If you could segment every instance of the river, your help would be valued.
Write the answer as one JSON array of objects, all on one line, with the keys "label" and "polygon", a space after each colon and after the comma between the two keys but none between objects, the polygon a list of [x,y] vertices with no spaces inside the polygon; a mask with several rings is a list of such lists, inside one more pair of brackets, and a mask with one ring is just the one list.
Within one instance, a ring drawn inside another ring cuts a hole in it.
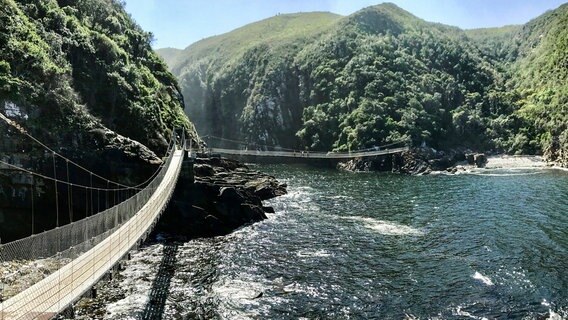
[{"label": "river", "polygon": [[181,243],[164,241],[148,244],[136,252],[121,275],[119,286],[126,294],[124,298],[107,306],[107,317],[115,319],[151,317],[152,313],[163,313],[163,319],[208,318],[231,319],[515,319],[566,319],[568,315],[568,173],[558,171],[486,170],[477,174],[412,176],[377,173],[356,174],[301,166],[279,165],[263,165],[256,168],[276,176],[288,184],[289,195],[268,201],[277,210],[267,220],[239,230],[227,236]]}]

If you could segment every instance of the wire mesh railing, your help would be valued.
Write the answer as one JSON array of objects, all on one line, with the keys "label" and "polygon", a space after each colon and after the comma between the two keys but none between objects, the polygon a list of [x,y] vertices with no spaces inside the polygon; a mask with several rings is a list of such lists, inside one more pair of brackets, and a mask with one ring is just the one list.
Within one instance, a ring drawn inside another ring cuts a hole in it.
[{"label": "wire mesh railing", "polygon": [[210,152],[231,155],[248,156],[267,157],[296,158],[327,159],[349,159],[363,157],[369,157],[392,154],[403,152],[410,149],[407,147],[401,147],[397,148],[393,148],[377,150],[375,149],[366,151],[354,152],[326,152],[298,151],[291,152],[289,151],[272,151],[250,150],[241,150],[218,148],[210,148]]},{"label": "wire mesh railing", "polygon": [[[111,238],[120,230],[126,225],[133,222],[133,217],[143,211],[146,224],[137,220],[135,229],[130,225],[128,230],[122,234],[127,235],[127,239],[118,239],[126,244],[129,250],[141,237],[146,236],[159,213],[163,210],[173,191],[181,165],[180,157],[181,153],[173,142],[162,167],[152,181],[136,194],[123,202],[101,212],[81,220],[13,242],[0,245],[0,264],[16,263],[41,259],[54,261],[52,270],[46,269],[41,270],[44,276],[34,281],[27,281],[16,290],[6,290],[6,283],[0,283],[2,294],[1,300],[9,300],[2,302],[0,310],[0,319],[20,319],[35,318],[34,314],[43,313],[47,315],[54,310],[53,305],[46,309],[36,304],[27,309],[19,305],[20,301],[28,301],[31,295],[39,299],[45,299],[53,288],[42,283],[55,281],[59,288],[65,279],[48,279],[55,276],[60,277],[65,268],[70,265],[73,270],[78,266],[75,260],[96,249]],[[108,263],[116,264],[116,257],[109,257]],[[178,143],[185,149],[185,140],[183,136]],[[151,202],[157,195],[157,190],[161,190],[158,201]],[[93,283],[79,282],[84,287],[90,287]],[[6,296],[6,292],[10,292],[13,297]],[[176,156],[175,166],[171,165]],[[97,269],[99,274],[105,271]],[[144,230],[137,228],[143,225]],[[28,310],[22,313],[21,308]],[[138,230],[134,234],[131,230]],[[58,300],[59,307],[62,302]],[[57,291],[60,299],[60,291]],[[78,297],[69,297],[73,299]]]}]

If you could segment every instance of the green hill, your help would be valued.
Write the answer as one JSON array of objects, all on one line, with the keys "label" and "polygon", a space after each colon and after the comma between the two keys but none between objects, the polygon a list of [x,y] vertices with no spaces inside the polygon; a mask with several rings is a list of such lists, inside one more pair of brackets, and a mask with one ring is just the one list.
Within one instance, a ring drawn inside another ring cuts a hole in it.
[{"label": "green hill", "polygon": [[[186,112],[194,119],[201,134],[249,141],[253,143],[327,151],[366,148],[408,138],[415,144],[426,143],[436,148],[468,147],[473,149],[539,153],[549,149],[555,143],[563,146],[563,126],[549,123],[562,120],[565,113],[559,106],[565,97],[566,82],[548,81],[551,77],[562,81],[566,68],[562,67],[566,51],[559,47],[566,35],[565,6],[550,12],[525,25],[463,31],[458,28],[422,20],[392,4],[383,4],[366,8],[346,17],[322,13],[305,13],[278,16],[248,25],[226,34],[202,40],[183,50],[169,66],[178,79],[187,103]],[[559,86],[550,93],[555,103],[553,117],[537,116],[534,91],[552,87]]]},{"label": "green hill", "polygon": [[157,52],[178,72],[182,72],[183,67],[189,64],[197,62],[203,58],[214,64],[223,64],[240,59],[245,52],[260,45],[268,45],[274,50],[285,50],[288,45],[295,46],[311,39],[334,24],[341,16],[324,12],[315,12],[313,13],[288,14],[280,15],[251,24],[222,35],[212,37],[199,41],[179,53],[173,63],[168,62],[167,55],[169,49],[161,49]]},{"label": "green hill", "polygon": [[58,1],[52,0],[43,1],[3,0],[0,10],[0,109],[38,137],[53,147],[88,154],[88,150],[106,153],[118,148],[123,153],[136,157],[131,140],[141,142],[135,148],[147,147],[160,154],[167,148],[173,126],[184,127],[192,131],[193,126],[183,112],[184,104],[176,80],[150,46],[151,36],[134,23],[119,1],[111,0]]}]

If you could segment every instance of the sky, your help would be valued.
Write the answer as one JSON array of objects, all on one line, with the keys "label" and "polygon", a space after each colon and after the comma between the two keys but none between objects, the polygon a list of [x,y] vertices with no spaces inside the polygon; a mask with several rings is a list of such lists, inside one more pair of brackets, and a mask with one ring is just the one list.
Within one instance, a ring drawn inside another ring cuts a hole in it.
[{"label": "sky", "polygon": [[[348,15],[368,6],[379,4],[381,0],[184,0],[126,0],[126,10],[143,29],[153,33],[155,37],[154,48],[172,47],[182,49],[194,42],[208,37],[225,33],[250,23],[274,16],[280,13],[289,13],[319,11],[327,11],[343,15]],[[456,26],[464,29],[490,27],[525,23],[548,10],[556,8],[567,0],[389,0],[400,7],[425,20]]]}]

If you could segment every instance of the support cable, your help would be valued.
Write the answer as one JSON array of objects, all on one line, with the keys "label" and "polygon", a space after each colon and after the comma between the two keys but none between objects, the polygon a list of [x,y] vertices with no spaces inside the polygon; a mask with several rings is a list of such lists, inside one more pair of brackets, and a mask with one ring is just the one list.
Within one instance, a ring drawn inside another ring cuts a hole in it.
[{"label": "support cable", "polygon": [[[35,142],[54,155],[62,159],[67,161],[78,168],[100,179],[105,181],[110,182],[125,189],[136,189],[140,190],[147,183],[151,180],[156,173],[148,179],[142,183],[134,186],[130,186],[113,181],[95,173],[75,162],[58,153],[45,144],[34,137],[30,134],[22,127],[16,123],[12,120],[11,120],[1,113],[0,114],[0,119],[4,120],[7,124],[13,127],[20,133],[24,135]],[[171,143],[168,147],[169,151]]]},{"label": "support cable", "polygon": [[[101,188],[92,188],[89,186],[79,184],[71,183],[68,184],[66,180],[60,180],[56,178],[37,173],[27,169],[11,164],[2,160],[0,160],[0,164],[15,170],[24,172],[47,180],[66,185],[72,185],[70,186],[99,190],[104,191],[107,189]],[[122,190],[132,190],[132,188],[121,188],[117,189],[110,189],[107,191]],[[161,165],[160,168],[162,167]]]},{"label": "support cable", "polygon": [[[59,157],[67,161],[86,172],[93,174],[98,178],[104,180],[110,180],[106,178],[91,172],[91,171],[60,154],[55,151],[45,144],[34,137],[30,134],[22,127],[2,114],[0,112],[0,117],[7,123],[15,128],[22,134],[26,136],[50,152]],[[126,188],[131,188],[131,186],[124,185],[119,183],[116,184]]]}]

